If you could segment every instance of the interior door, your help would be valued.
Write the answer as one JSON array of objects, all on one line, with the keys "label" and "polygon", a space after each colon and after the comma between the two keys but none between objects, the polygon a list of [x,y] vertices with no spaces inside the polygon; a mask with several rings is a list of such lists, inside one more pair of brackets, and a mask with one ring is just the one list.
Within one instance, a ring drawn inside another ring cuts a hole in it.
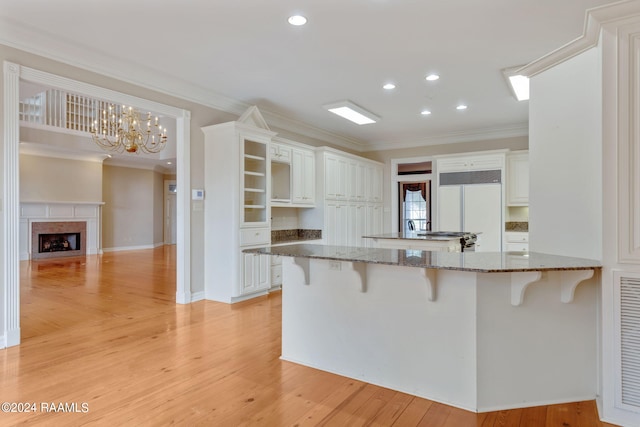
[{"label": "interior door", "polygon": [[502,241],[502,235],[501,231],[502,223],[502,195],[501,184],[489,183],[482,184],[464,185],[464,227],[466,232],[475,232],[479,233],[475,249],[477,251],[501,251]]}]

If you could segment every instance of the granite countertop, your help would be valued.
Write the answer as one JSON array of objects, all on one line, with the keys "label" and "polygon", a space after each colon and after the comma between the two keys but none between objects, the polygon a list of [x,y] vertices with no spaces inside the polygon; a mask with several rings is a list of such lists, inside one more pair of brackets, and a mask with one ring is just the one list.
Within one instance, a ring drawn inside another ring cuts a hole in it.
[{"label": "granite countertop", "polygon": [[422,268],[454,270],[485,273],[566,270],[585,270],[598,269],[602,267],[601,262],[594,260],[532,252],[450,252],[364,248],[320,245],[316,244],[297,244],[299,245],[246,249],[242,252],[305,258],[368,263]]},{"label": "granite countertop", "polygon": [[[448,236],[436,234],[426,235],[420,235],[426,233],[431,233],[433,232],[421,231],[416,232],[395,232],[373,235],[368,235],[362,236],[363,238],[380,239],[412,240],[440,241],[449,241],[454,240],[459,241],[461,236]],[[473,234],[480,234],[478,233],[470,233]]]}]

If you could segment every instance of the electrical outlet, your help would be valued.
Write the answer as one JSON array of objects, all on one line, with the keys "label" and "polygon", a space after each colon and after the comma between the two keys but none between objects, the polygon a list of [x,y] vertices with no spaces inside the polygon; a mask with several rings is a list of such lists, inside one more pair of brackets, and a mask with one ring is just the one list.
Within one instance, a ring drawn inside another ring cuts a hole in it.
[{"label": "electrical outlet", "polygon": [[341,262],[337,261],[332,261],[331,260],[329,269],[332,270],[340,271],[341,269]]}]

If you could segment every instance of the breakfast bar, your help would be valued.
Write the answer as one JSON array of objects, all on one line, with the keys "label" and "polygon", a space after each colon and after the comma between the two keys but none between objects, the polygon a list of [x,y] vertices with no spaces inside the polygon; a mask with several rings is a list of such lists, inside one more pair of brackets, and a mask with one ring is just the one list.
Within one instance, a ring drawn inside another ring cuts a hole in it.
[{"label": "breakfast bar", "polygon": [[450,252],[348,247],[302,244],[289,246],[247,249],[243,252],[283,256],[282,359],[477,412],[595,399],[597,387],[597,300],[601,263],[593,260],[537,253],[501,252]]}]

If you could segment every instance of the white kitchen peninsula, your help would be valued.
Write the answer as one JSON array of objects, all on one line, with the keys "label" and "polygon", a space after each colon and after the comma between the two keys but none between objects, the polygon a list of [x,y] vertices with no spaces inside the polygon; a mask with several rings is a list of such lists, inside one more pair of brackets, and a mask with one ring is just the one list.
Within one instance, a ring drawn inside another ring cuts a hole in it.
[{"label": "white kitchen peninsula", "polygon": [[600,262],[590,260],[533,253],[434,252],[415,250],[376,249],[301,244],[293,246],[252,249],[245,252],[283,256],[283,302],[282,359],[287,360],[477,412],[595,399],[597,387],[597,296],[599,284]]},{"label": "white kitchen peninsula", "polygon": [[473,250],[477,234],[473,233],[451,232],[415,231],[417,232],[395,232],[362,236],[363,239],[370,240],[373,244],[366,247],[396,249],[423,250],[432,251],[461,252],[464,250]]}]

